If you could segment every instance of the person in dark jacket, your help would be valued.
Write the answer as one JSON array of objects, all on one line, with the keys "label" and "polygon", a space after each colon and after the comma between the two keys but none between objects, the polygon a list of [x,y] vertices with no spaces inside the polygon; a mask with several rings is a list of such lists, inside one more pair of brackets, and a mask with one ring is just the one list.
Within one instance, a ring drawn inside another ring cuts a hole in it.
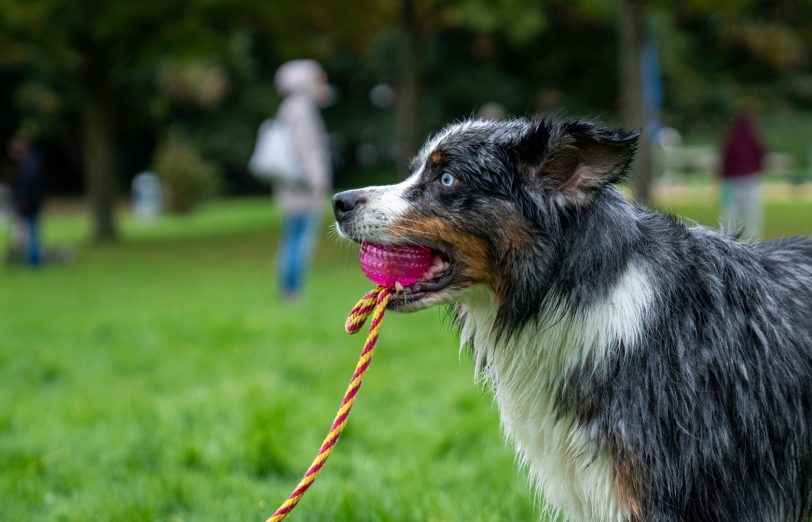
[{"label": "person in dark jacket", "polygon": [[750,240],[759,238],[761,231],[762,213],[760,197],[759,178],[762,170],[765,153],[762,141],[756,129],[753,119],[743,111],[735,119],[724,140],[720,169],[722,181],[722,213],[723,226],[729,231],[737,231],[742,227],[743,237]]},{"label": "person in dark jacket", "polygon": [[12,164],[12,177],[11,184],[13,205],[19,222],[20,238],[16,246],[20,250],[18,254],[25,263],[35,267],[42,262],[42,252],[39,231],[39,217],[42,207],[44,196],[44,182],[40,155],[33,147],[30,140],[26,137],[18,134],[11,139],[8,148],[8,154]]}]

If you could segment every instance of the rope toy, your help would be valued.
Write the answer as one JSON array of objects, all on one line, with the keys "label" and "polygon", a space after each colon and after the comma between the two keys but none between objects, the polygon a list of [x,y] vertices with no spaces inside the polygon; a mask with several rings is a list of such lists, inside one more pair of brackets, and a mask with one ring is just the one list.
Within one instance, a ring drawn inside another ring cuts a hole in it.
[{"label": "rope toy", "polygon": [[367,337],[357,365],[335,418],[312,464],[289,497],[266,522],[280,522],[292,511],[315,480],[338,440],[346,424],[349,413],[370,363],[377,341],[382,320],[387,306],[395,290],[402,290],[407,286],[421,280],[430,278],[434,270],[441,268],[442,259],[434,255],[430,248],[413,245],[380,245],[365,242],[361,245],[360,254],[361,268],[367,278],[378,285],[361,299],[351,311],[345,325],[346,332],[352,334],[359,331],[371,314],[372,318]]},{"label": "rope toy", "polygon": [[345,426],[351,409],[371,361],[378,338],[381,324],[387,306],[392,295],[392,289],[379,285],[363,297],[351,311],[345,324],[345,331],[350,334],[356,333],[362,328],[368,317],[372,315],[369,331],[356,367],[335,418],[314,460],[299,483],[287,499],[266,522],[278,522],[284,519],[296,506],[315,480],[339,438]]}]

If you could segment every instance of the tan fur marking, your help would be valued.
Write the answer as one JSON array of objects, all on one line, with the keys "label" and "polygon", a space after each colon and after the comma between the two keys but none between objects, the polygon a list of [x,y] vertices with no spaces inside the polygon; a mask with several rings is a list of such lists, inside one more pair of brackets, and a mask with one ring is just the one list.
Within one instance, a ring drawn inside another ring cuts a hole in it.
[{"label": "tan fur marking", "polygon": [[506,225],[504,229],[506,237],[506,246],[511,250],[523,250],[527,248],[531,241],[531,236],[530,232],[524,224],[518,219],[506,212],[504,218]]},{"label": "tan fur marking", "polygon": [[392,225],[392,231],[395,236],[407,237],[417,243],[431,243],[448,245],[452,250],[460,277],[474,283],[485,283],[493,286],[494,271],[488,252],[488,246],[486,242],[470,234],[462,233],[456,230],[445,220],[438,218],[418,218],[410,214],[406,214]]},{"label": "tan fur marking", "polygon": [[643,478],[638,467],[633,462],[630,458],[614,459],[613,470],[613,478],[618,495],[618,499],[621,506],[629,513],[631,522],[642,522],[645,518],[645,511],[642,500],[642,488]]},{"label": "tan fur marking", "polygon": [[430,154],[429,162],[431,166],[437,166],[442,163],[445,158],[444,152],[439,150],[435,150]]}]

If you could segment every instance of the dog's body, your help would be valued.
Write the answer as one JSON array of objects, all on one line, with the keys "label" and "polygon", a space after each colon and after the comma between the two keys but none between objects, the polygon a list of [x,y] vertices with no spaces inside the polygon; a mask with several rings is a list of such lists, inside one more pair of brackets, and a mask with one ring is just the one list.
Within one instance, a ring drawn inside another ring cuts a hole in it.
[{"label": "dog's body", "polygon": [[504,428],[549,506],[572,520],[619,521],[653,520],[801,521],[812,515],[812,241],[802,238],[746,245],[702,227],[688,228],[674,218],[631,205],[611,184],[622,177],[633,155],[637,136],[571,120],[513,120],[503,123],[476,121],[451,126],[428,143],[415,160],[410,177],[401,184],[339,194],[334,200],[339,231],[354,240],[384,243],[415,243],[433,248],[439,260],[429,279],[398,293],[393,308],[409,311],[445,303],[453,303],[463,342],[472,348],[478,370],[491,381]]}]

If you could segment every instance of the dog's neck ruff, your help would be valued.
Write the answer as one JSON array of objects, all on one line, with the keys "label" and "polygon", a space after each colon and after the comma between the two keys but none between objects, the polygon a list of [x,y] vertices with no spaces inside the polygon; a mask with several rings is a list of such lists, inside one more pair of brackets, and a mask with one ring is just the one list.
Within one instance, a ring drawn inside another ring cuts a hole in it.
[{"label": "dog's neck ruff", "polygon": [[573,412],[563,411],[556,403],[555,393],[561,389],[567,377],[587,363],[593,367],[611,358],[624,356],[619,347],[628,350],[639,349],[646,312],[654,297],[654,290],[644,267],[631,262],[604,299],[577,310],[560,308],[539,310],[537,319],[509,337],[499,337],[496,325],[498,304],[491,290],[480,287],[468,292],[460,308],[461,343],[472,347],[477,364],[477,374],[492,384],[504,431],[515,445],[522,464],[527,467],[531,478],[544,498],[547,510],[570,515],[573,520],[626,520],[631,508],[622,504],[614,479],[614,473],[608,456],[587,425],[577,422]]}]

